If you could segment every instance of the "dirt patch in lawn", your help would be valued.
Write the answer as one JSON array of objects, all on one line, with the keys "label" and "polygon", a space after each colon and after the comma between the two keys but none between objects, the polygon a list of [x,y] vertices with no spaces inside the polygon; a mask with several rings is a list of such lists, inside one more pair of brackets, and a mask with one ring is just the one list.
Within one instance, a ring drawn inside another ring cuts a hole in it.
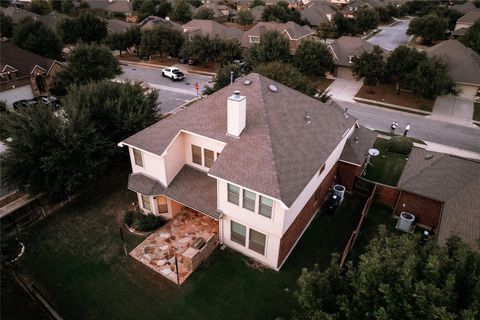
[{"label": "dirt patch in lawn", "polygon": [[427,111],[432,112],[435,100],[424,99],[415,95],[411,93],[401,91],[398,95],[396,92],[395,85],[393,84],[381,84],[375,87],[373,87],[364,85],[357,94],[356,97],[366,99],[373,100],[382,103],[386,103],[414,109],[423,111]]}]

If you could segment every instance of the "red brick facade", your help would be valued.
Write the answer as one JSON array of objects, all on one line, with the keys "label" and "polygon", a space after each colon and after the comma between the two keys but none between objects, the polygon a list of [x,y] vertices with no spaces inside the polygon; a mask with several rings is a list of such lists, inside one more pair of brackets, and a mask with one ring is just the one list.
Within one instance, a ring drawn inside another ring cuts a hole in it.
[{"label": "red brick facade", "polygon": [[288,229],[283,236],[280,242],[279,257],[277,267],[280,267],[302,233],[303,232],[322,203],[330,187],[334,181],[337,171],[337,164],[331,170],[324,180],[314,193]]},{"label": "red brick facade", "polygon": [[[395,209],[395,215],[399,216],[401,212],[404,211],[414,214],[416,218],[416,222],[423,225],[434,228],[438,228],[442,209],[442,203],[438,201],[427,198],[410,193],[401,190],[399,198],[398,203]],[[403,206],[405,203],[405,207]]]},{"label": "red brick facade", "polygon": [[346,187],[346,190],[351,192],[353,189],[355,181],[355,178],[360,175],[362,171],[362,167],[340,161],[338,163],[338,183]]}]

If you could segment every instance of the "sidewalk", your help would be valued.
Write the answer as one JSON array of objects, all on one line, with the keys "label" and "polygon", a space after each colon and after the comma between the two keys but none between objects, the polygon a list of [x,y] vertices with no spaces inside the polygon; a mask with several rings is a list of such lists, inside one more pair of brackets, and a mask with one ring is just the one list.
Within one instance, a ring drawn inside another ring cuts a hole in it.
[{"label": "sidewalk", "polygon": [[193,74],[208,76],[216,76],[216,74],[217,73],[205,71],[192,69],[195,68],[186,64],[176,64],[169,66],[159,64],[155,63],[143,62],[138,62],[126,60],[119,60],[119,63],[122,65],[136,66],[154,69],[162,69],[168,67],[176,67],[181,70],[188,73]]}]

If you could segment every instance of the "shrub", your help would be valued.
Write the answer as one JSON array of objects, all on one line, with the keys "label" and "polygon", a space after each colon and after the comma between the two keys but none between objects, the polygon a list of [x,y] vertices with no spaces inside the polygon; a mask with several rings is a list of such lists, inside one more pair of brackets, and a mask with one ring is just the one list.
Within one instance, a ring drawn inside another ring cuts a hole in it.
[{"label": "shrub", "polygon": [[145,214],[137,210],[130,210],[125,213],[124,220],[125,224],[131,228],[135,230],[143,232],[147,232],[155,230],[164,225],[166,221],[163,217],[152,215],[154,214]]},{"label": "shrub", "polygon": [[413,143],[410,138],[401,136],[397,136],[390,139],[387,143],[387,151],[394,153],[405,155],[407,155],[411,152],[413,145]]},{"label": "shrub", "polygon": [[125,213],[124,220],[125,224],[130,227],[132,225],[134,218],[134,214],[135,212],[131,210],[130,210]]}]

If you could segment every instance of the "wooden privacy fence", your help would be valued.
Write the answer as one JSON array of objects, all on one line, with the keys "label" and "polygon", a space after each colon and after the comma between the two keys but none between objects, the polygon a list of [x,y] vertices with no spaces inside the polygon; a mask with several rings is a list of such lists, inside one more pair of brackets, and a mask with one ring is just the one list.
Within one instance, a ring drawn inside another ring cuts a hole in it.
[{"label": "wooden privacy fence", "polygon": [[350,252],[359,234],[363,224],[364,220],[367,216],[369,210],[373,201],[375,194],[377,186],[376,184],[371,191],[370,195],[366,202],[361,214],[359,221],[356,228],[352,233],[340,257],[340,267],[343,267]]}]

